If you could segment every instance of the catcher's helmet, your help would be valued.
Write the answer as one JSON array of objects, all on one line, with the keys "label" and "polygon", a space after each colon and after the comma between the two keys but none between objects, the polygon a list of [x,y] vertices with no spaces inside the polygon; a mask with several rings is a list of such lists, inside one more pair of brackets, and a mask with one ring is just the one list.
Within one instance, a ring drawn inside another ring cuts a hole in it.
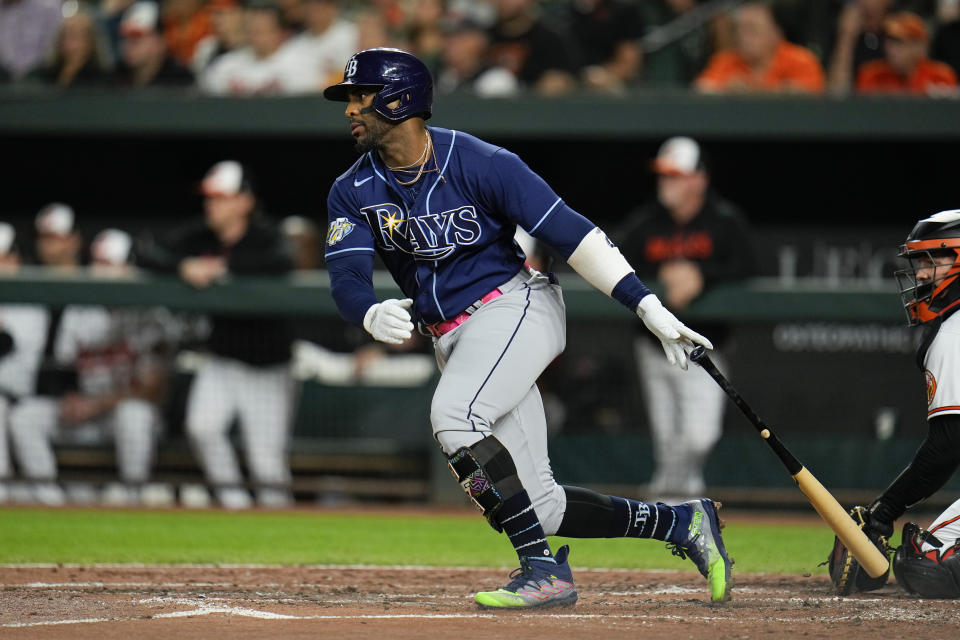
[{"label": "catcher's helmet", "polygon": [[[357,87],[375,89],[376,93],[372,106],[375,111],[391,121],[398,122],[417,116],[427,119],[431,116],[432,94],[432,79],[429,70],[416,56],[403,50],[391,48],[372,48],[355,53],[346,63],[343,81],[325,88],[323,96],[330,100],[347,102],[350,89]],[[400,104],[392,109],[386,106],[399,98]]]},{"label": "catcher's helmet", "polygon": [[[909,268],[899,270],[895,273],[910,326],[931,321],[938,317],[948,315],[960,307],[960,236],[960,209],[941,211],[919,221],[907,237],[905,244],[901,246],[899,256],[909,262]],[[943,256],[953,257],[952,263],[937,267],[931,280],[917,280],[917,273],[934,265],[936,259]]]}]

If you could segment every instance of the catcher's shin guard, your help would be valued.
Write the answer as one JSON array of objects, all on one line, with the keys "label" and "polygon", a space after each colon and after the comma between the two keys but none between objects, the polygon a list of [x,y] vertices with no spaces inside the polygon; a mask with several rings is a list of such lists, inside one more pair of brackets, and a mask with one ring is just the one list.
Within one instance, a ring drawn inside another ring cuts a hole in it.
[{"label": "catcher's shin guard", "polygon": [[[891,564],[897,581],[905,590],[925,598],[960,598],[960,541],[947,549],[942,549],[942,543],[929,532],[921,529],[914,523],[909,522],[904,525],[901,545],[895,553]],[[922,547],[925,542],[937,548],[923,553]]]},{"label": "catcher's shin guard", "polygon": [[[872,578],[863,570],[858,562],[839,538],[835,537],[833,548],[827,561],[830,577],[839,595],[845,596],[855,592],[863,592],[875,590],[884,586],[888,580],[889,570],[877,578]],[[890,550],[887,537],[879,534],[870,526],[870,514],[866,507],[856,506],[849,511],[851,517],[880,551],[885,555],[889,554]]]},{"label": "catcher's shin guard", "polygon": [[495,530],[501,533],[502,529],[493,516],[505,501],[524,490],[512,458],[506,448],[494,436],[489,436],[469,447],[461,447],[448,460],[448,465],[460,485]]}]

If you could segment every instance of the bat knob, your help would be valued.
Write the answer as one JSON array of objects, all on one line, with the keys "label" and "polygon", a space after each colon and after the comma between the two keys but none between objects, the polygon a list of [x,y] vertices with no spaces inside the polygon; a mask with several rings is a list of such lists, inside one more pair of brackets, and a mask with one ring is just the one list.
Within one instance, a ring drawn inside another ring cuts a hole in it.
[{"label": "bat knob", "polygon": [[688,357],[691,362],[698,363],[706,357],[706,349],[703,345],[698,345],[689,353]]}]

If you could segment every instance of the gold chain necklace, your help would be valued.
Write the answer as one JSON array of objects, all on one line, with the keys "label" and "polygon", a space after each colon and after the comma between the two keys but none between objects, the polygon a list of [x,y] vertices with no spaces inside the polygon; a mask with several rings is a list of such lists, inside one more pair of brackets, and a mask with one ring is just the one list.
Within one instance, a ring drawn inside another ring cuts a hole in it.
[{"label": "gold chain necklace", "polygon": [[[404,182],[395,177],[398,185],[405,186],[409,186],[416,183],[422,176],[426,172],[430,172],[437,171],[435,159],[433,152],[432,138],[428,130],[426,133],[426,143],[420,157],[413,163],[404,167],[386,167],[391,171],[399,173],[413,173],[413,167],[417,167],[416,174],[411,180]],[[433,157],[435,168],[430,170],[425,169],[428,159],[428,155]]]}]

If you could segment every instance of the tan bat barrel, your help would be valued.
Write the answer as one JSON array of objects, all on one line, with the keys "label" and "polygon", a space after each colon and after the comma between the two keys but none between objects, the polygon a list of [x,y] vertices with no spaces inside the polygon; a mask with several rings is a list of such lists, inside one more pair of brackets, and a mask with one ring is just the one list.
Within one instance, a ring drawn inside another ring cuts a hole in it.
[{"label": "tan bat barrel", "polygon": [[804,467],[793,476],[799,487],[819,514],[835,533],[866,572],[872,577],[878,577],[887,572],[889,564],[888,560],[867,537],[827,489]]}]

